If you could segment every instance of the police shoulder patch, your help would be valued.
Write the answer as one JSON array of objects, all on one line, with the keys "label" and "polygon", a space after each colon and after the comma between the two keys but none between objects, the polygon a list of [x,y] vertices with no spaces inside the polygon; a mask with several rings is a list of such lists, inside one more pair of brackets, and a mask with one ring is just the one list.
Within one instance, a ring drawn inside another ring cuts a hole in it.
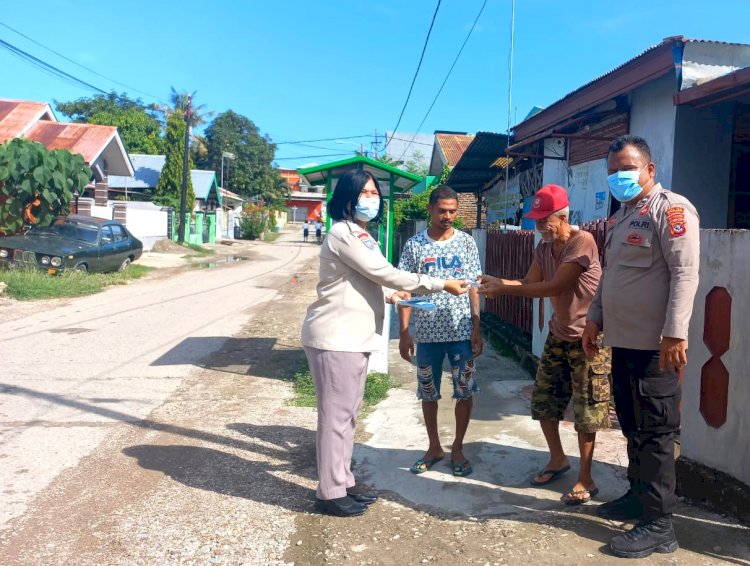
[{"label": "police shoulder patch", "polygon": [[357,234],[358,239],[368,248],[372,250],[376,249],[377,244],[373,238],[367,232],[362,232]]},{"label": "police shoulder patch", "polygon": [[664,212],[670,227],[670,235],[673,237],[678,237],[683,236],[686,232],[685,208],[681,206],[672,206]]}]

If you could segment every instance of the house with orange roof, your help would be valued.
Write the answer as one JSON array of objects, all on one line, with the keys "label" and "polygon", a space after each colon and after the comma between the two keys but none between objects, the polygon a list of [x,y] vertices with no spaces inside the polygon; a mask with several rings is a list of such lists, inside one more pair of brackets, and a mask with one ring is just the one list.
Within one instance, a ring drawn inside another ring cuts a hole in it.
[{"label": "house with orange roof", "polygon": [[[429,167],[428,175],[439,177],[446,166],[452,169],[456,166],[473,140],[475,136],[464,132],[436,131],[434,144]],[[477,197],[472,194],[459,192],[459,209],[458,216],[466,228],[477,228]]]},{"label": "house with orange roof", "polygon": [[133,175],[133,168],[116,127],[76,123],[59,122],[48,103],[7,99],[0,98],[0,143],[20,137],[41,143],[49,149],[64,149],[82,156],[86,165],[92,169],[95,183],[105,181],[107,175]]}]

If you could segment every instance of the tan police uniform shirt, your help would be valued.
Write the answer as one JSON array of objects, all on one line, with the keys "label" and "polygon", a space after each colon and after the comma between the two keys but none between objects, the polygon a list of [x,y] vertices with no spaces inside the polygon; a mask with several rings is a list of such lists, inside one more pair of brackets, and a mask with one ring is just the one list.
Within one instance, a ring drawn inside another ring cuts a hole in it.
[{"label": "tan police uniform shirt", "polygon": [[320,280],[317,286],[318,299],[309,306],[303,325],[301,339],[302,345],[323,350],[354,352],[368,352],[378,349],[381,345],[377,335],[382,334],[385,300],[397,289],[426,294],[441,291],[444,287],[444,280],[433,277],[401,271],[392,266],[382,254],[378,245],[368,232],[352,222],[340,221],[334,224],[323,242],[320,255]]},{"label": "tan police uniform shirt", "polygon": [[687,339],[688,329],[699,278],[699,217],[694,207],[684,196],[671,192],[656,184],[646,197],[633,206],[623,207],[607,221],[604,274],[588,314],[588,320],[594,321],[604,330],[604,345],[631,349],[658,350],[662,336]]}]

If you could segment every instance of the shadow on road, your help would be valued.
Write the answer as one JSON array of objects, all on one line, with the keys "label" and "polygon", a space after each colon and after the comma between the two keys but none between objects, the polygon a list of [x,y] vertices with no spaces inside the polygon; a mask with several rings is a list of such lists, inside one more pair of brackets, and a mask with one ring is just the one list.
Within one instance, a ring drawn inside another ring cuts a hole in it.
[{"label": "shadow on road", "polygon": [[[186,486],[254,500],[298,512],[312,512],[314,495],[313,490],[294,481],[294,477],[314,479],[316,474],[314,431],[302,427],[245,423],[232,423],[225,425],[232,432],[226,435],[145,419],[139,419],[125,413],[70,399],[64,396],[1,383],[0,389],[4,394],[42,399],[48,402],[85,411],[149,430],[155,430],[216,445],[217,448],[181,444],[128,446],[122,453],[136,459],[142,468],[161,472]],[[497,517],[522,522],[554,525],[603,544],[601,551],[607,554],[606,543],[622,528],[595,518],[593,506],[557,510],[533,509],[539,498],[524,494],[520,482],[503,482],[491,477],[482,478],[484,483],[454,482],[450,484],[435,477],[419,476],[420,488],[434,494],[434,506],[414,505],[395,490],[381,490],[382,498],[448,520],[467,520],[467,515],[451,515],[451,491],[455,497],[473,496],[489,501],[502,495],[515,509],[514,513],[477,518],[480,522]],[[703,555],[746,566],[750,563],[738,549],[746,550],[747,529],[719,518],[703,519],[694,507],[682,506],[674,522],[681,547]],[[369,462],[411,462],[419,453],[410,449],[378,448],[361,445],[356,450],[366,450]],[[514,452],[527,449],[503,445],[500,450],[513,462],[530,456]],[[246,457],[228,453],[222,447],[246,452]],[[486,446],[471,446],[471,452],[488,450]],[[410,477],[411,473],[405,468],[393,472]],[[740,542],[735,547],[729,541]]]},{"label": "shadow on road", "polygon": [[184,365],[185,361],[193,358],[195,352],[213,351],[210,355],[196,362],[196,366],[214,371],[283,380],[290,380],[299,369],[306,367],[306,359],[303,348],[285,345],[274,337],[255,337],[239,338],[217,337],[190,337],[182,341],[150,364],[154,366]]}]

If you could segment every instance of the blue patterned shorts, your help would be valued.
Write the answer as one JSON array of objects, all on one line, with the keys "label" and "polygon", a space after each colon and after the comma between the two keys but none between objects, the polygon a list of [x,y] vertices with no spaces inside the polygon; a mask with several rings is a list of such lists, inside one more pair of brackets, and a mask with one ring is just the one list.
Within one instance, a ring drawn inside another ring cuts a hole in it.
[{"label": "blue patterned shorts", "polygon": [[426,343],[418,343],[416,350],[417,378],[417,398],[423,401],[438,401],[441,397],[440,391],[443,361],[447,355],[449,361],[453,385],[453,399],[460,400],[466,400],[479,390],[474,377],[475,365],[470,339],[465,341]]}]

